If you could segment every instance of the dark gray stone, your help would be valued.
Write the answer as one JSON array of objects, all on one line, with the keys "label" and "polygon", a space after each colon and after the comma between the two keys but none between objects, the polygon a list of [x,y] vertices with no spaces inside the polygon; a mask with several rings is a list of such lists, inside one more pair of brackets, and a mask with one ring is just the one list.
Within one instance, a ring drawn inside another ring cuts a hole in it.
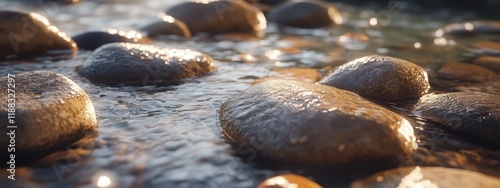
[{"label": "dark gray stone", "polygon": [[342,65],[319,81],[318,83],[338,88],[351,91],[363,96],[370,98],[383,100],[396,101],[412,99],[417,99],[429,91],[430,86],[428,80],[426,71],[421,67],[405,60],[386,56],[378,56],[375,55],[359,58]]},{"label": "dark gray stone", "polygon": [[0,59],[22,57],[34,57],[42,55],[73,54],[77,52],[77,46],[66,34],[60,31],[54,26],[50,25],[46,18],[38,14],[32,13],[26,13],[10,11],[0,11]]},{"label": "dark gray stone", "polygon": [[277,6],[269,13],[268,18],[269,22],[273,22],[281,25],[302,28],[315,28],[324,27],[337,24],[341,24],[342,20],[340,13],[330,4],[322,1],[316,0],[293,0],[282,3]]},{"label": "dark gray stone", "polygon": [[213,34],[236,33],[245,33],[258,36],[261,36],[263,31],[266,27],[267,23],[263,13],[257,8],[243,1],[219,0],[215,0],[207,3],[197,2],[183,2],[170,8],[165,12],[169,15],[184,22],[188,27],[192,34],[205,33]]},{"label": "dark gray stone", "polygon": [[148,37],[154,37],[160,35],[176,35],[186,37],[191,37],[191,33],[185,23],[172,17],[168,15],[165,15],[159,20],[143,26],[138,30],[146,32]]},{"label": "dark gray stone", "polygon": [[184,79],[205,75],[214,70],[214,66],[211,57],[202,53],[193,50],[185,49],[173,49],[147,45],[127,43],[111,43],[96,49],[92,55],[83,65],[78,68],[78,73],[85,77],[94,83],[109,84],[142,85],[165,85],[177,83]]},{"label": "dark gray stone", "polygon": [[411,125],[401,116],[364,99],[357,94],[327,86],[296,81],[278,80],[269,80],[253,86],[231,98],[221,105],[219,117],[222,129],[226,137],[234,144],[249,146],[255,149],[259,155],[282,162],[317,165],[341,165],[375,163],[399,163],[417,147]]},{"label": "dark gray stone", "polygon": [[411,187],[434,188],[470,187],[493,188],[497,188],[500,184],[500,179],[495,177],[482,174],[477,172],[459,169],[439,167],[418,167],[402,167],[378,173],[364,179],[355,181],[351,184],[351,188],[377,188],[396,187],[407,188]]},{"label": "dark gray stone", "polygon": [[80,49],[90,50],[94,50],[106,44],[118,42],[133,43],[138,43],[145,44],[150,42],[146,39],[139,33],[134,31],[122,31],[114,29],[111,29],[107,31],[89,31],[78,34],[73,36],[73,39]]},{"label": "dark gray stone", "polygon": [[[0,134],[5,135],[11,130],[15,130],[16,141],[15,145],[16,153],[23,153],[40,154],[57,148],[66,146],[86,135],[97,131],[98,123],[92,102],[83,89],[71,80],[60,74],[48,71],[36,71],[17,74],[12,77],[15,81],[10,83],[15,84],[15,88],[12,87],[8,88],[8,84],[0,84],[0,99],[6,102],[14,97],[7,96],[10,88],[10,94],[15,94],[15,124],[8,124],[8,114],[9,110],[7,105],[0,105]],[[0,144],[7,147],[9,140],[8,136],[2,136],[0,139]],[[0,82],[4,83],[8,83],[8,76],[0,77]],[[11,125],[14,125],[18,127],[14,129],[6,128]],[[2,153],[7,152],[6,148]]]},{"label": "dark gray stone", "polygon": [[437,122],[444,127],[493,142],[500,143],[500,96],[478,92],[455,92],[457,93],[437,94],[431,94],[423,96],[416,104],[415,111],[417,113],[422,117]]}]

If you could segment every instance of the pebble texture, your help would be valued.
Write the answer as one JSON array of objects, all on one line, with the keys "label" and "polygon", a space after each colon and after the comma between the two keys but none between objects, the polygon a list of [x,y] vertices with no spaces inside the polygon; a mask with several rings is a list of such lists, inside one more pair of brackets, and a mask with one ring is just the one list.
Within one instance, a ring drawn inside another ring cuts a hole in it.
[{"label": "pebble texture", "polygon": [[272,22],[287,26],[302,28],[315,28],[324,27],[336,24],[342,23],[342,19],[340,13],[330,4],[322,1],[316,0],[293,0],[282,3],[275,7],[275,9],[270,12],[268,16],[268,21]]},{"label": "pebble texture", "polygon": [[[27,153],[38,154],[53,150],[53,149],[66,146],[70,144],[83,136],[93,133],[97,130],[98,124],[92,102],[87,95],[84,90],[71,80],[60,74],[48,71],[36,71],[34,72],[26,72],[14,75],[15,84],[15,88],[9,88],[15,91],[15,124],[7,124],[8,120],[7,117],[8,110],[7,105],[0,105],[0,134],[5,135],[12,129],[7,129],[6,126],[11,125],[17,126],[16,130],[16,153]],[[7,84],[0,84],[0,99],[7,102],[8,96],[8,91]],[[7,135],[0,137],[0,144],[7,146],[9,142]],[[8,83],[7,76],[0,78],[1,83]]]},{"label": "pebble texture", "polygon": [[44,17],[35,13],[28,13],[9,11],[0,11],[0,59],[6,58],[23,57],[33,57],[50,54],[72,54],[77,52],[77,45],[64,33],[60,31],[54,26],[50,25],[49,21]]},{"label": "pebble texture", "polygon": [[259,36],[262,35],[263,30],[267,27],[267,22],[263,13],[258,9],[243,1],[217,0],[211,0],[206,3],[193,1],[191,2],[184,2],[171,7],[165,12],[169,15],[184,22],[190,30],[192,34],[205,33],[213,34],[236,33],[246,33]]},{"label": "pebble texture", "polygon": [[500,179],[495,177],[486,175],[476,172],[458,169],[439,167],[402,167],[378,173],[369,177],[368,178],[356,181],[351,184],[351,188],[378,188],[387,187],[410,188],[416,187],[427,188],[443,188],[464,187],[497,188],[500,184]]},{"label": "pebble texture", "polygon": [[398,163],[415,149],[416,145],[412,127],[407,120],[396,114],[364,99],[357,94],[318,84],[311,84],[297,81],[275,80],[269,80],[251,87],[226,101],[220,108],[220,123],[226,137],[233,143],[253,147],[261,155],[282,162],[319,165],[382,163]]},{"label": "pebble texture", "polygon": [[148,45],[125,43],[111,43],[103,46],[94,51],[92,55],[83,65],[78,68],[78,73],[85,77],[94,83],[107,84],[144,85],[166,85],[178,83],[183,79],[205,75],[214,70],[214,66],[211,57],[202,53],[193,50],[185,49],[176,49],[166,48]]},{"label": "pebble texture", "polygon": [[455,92],[457,93],[437,94],[439,95],[432,94],[426,95],[419,100],[416,105],[415,112],[421,115],[421,117],[437,122],[445,127],[486,140],[497,143],[500,143],[500,96],[478,92]]},{"label": "pebble texture", "polygon": [[359,58],[342,65],[319,81],[320,84],[326,85],[354,92],[358,94],[369,98],[394,101],[413,99],[417,99],[428,91],[430,87],[426,71],[421,67],[405,60],[386,56],[380,56],[372,55]]}]

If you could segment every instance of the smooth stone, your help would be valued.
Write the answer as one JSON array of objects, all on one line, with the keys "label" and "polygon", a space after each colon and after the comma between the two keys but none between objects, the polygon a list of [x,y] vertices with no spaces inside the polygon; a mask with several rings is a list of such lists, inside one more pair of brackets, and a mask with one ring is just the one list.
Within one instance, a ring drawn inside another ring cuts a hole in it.
[{"label": "smooth stone", "polygon": [[320,185],[313,181],[312,181],[305,177],[299,175],[293,174],[283,174],[285,175],[281,175],[273,177],[272,177],[259,184],[257,188],[294,188],[292,187],[299,188],[322,188]]},{"label": "smooth stone", "polygon": [[290,0],[259,0],[259,3],[262,4],[275,6],[276,5],[289,1]]},{"label": "smooth stone", "polygon": [[83,65],[78,68],[78,73],[88,79],[93,83],[108,84],[112,85],[116,84],[133,85],[165,85],[178,83],[184,79],[205,75],[215,69],[211,57],[197,51],[186,49],[177,49],[147,45],[127,43],[111,43],[103,46],[95,50],[89,59],[87,59]]},{"label": "smooth stone", "polygon": [[453,92],[455,93],[437,94],[431,94],[423,96],[417,103],[415,107],[414,112],[423,118],[434,121],[447,128],[483,139],[491,142],[500,143],[500,96],[496,95],[479,92]]},{"label": "smooth stone", "polygon": [[415,167],[402,167],[378,173],[367,178],[355,181],[351,184],[351,188],[378,188],[387,187],[410,188],[416,187],[423,188],[445,188],[464,187],[497,188],[500,184],[500,179],[495,177],[472,171],[452,168],[438,167],[422,167],[419,166]]},{"label": "smooth stone", "polygon": [[475,43],[472,46],[477,49],[479,49],[485,53],[492,55],[500,56],[500,42],[490,41],[480,41]]},{"label": "smooth stone", "polygon": [[55,26],[51,25],[45,17],[35,13],[28,13],[9,11],[0,11],[0,50],[0,59],[6,58],[25,57],[34,57],[42,55],[52,55],[75,54],[77,51],[77,45],[64,33],[58,30]]},{"label": "smooth stone", "polygon": [[231,33],[244,33],[259,36],[263,35],[263,31],[267,26],[267,22],[263,13],[257,8],[243,1],[217,0],[212,0],[205,2],[199,2],[193,1],[180,3],[170,8],[165,13],[175,18],[184,22],[187,26],[193,35],[200,33],[218,34]]},{"label": "smooth stone", "polygon": [[487,68],[495,72],[500,74],[500,57],[487,56],[484,56],[477,58],[474,60],[473,61],[474,64]]},{"label": "smooth stone", "polygon": [[149,40],[143,37],[139,32],[133,31],[123,31],[115,29],[110,29],[107,31],[89,31],[78,34],[72,37],[77,44],[80,49],[90,50],[92,51],[106,44],[119,42],[132,43],[136,43],[145,44],[149,43]]},{"label": "smooth stone", "polygon": [[[0,84],[0,99],[6,102],[14,97],[8,95],[8,89],[11,89],[11,94],[15,94],[15,124],[8,124],[8,116],[9,110],[7,105],[0,105],[0,134],[5,135],[11,130],[15,130],[16,136],[15,150],[16,154],[26,153],[39,154],[66,146],[86,135],[93,133],[97,131],[98,123],[92,102],[83,89],[71,80],[64,76],[58,73],[47,71],[36,71],[32,72],[25,72],[12,76],[15,87],[8,88],[8,76],[0,77],[0,82],[5,84]],[[9,145],[9,136],[4,136],[0,138],[0,144],[5,146]],[[16,125],[17,129],[10,129],[6,127],[10,125]],[[2,150],[2,154],[7,152],[7,150]]]},{"label": "smooth stone", "polygon": [[139,31],[143,31],[147,33],[147,36],[152,37],[158,36],[161,35],[175,35],[182,36],[187,38],[191,37],[191,33],[185,23],[172,17],[168,15],[163,15],[165,16],[162,16],[160,21],[156,21],[146,25],[139,28]]},{"label": "smooth stone", "polygon": [[500,33],[500,22],[498,21],[483,21],[479,20],[477,21],[472,21],[460,23],[454,23],[447,25],[444,27],[437,30],[436,29],[435,36],[438,37],[442,37],[446,35],[459,35],[482,34],[496,34]]},{"label": "smooth stone", "polygon": [[446,63],[440,67],[439,71],[439,76],[446,79],[456,80],[464,82],[484,82],[492,80],[498,80],[498,75],[494,72],[480,66],[467,63]]},{"label": "smooth stone", "polygon": [[319,81],[320,84],[326,85],[354,92],[365,97],[376,99],[394,101],[399,101],[411,99],[417,99],[429,91],[430,87],[426,71],[421,67],[405,60],[392,57],[372,55],[356,59],[342,65]]},{"label": "smooth stone", "polygon": [[317,0],[292,0],[285,3],[280,4],[277,6],[269,13],[268,18],[269,22],[277,23],[281,25],[293,27],[304,28],[319,28],[342,23],[342,18],[339,12],[329,3]]},{"label": "smooth stone", "polygon": [[407,120],[395,113],[366,100],[357,94],[327,86],[287,80],[269,80],[253,86],[229,99],[220,107],[219,118],[223,132],[227,139],[235,145],[251,147],[256,151],[258,156],[281,162],[311,165],[348,165],[371,164],[388,164],[399,163],[417,148],[412,127]]}]

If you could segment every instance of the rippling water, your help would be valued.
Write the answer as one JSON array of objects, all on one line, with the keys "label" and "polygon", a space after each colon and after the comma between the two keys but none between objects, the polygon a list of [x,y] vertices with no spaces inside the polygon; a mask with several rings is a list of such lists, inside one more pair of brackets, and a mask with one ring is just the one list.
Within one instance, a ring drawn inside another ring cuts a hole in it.
[{"label": "rippling water", "polygon": [[[271,69],[279,67],[306,67],[319,69],[321,73],[352,59],[370,54],[384,54],[405,59],[427,68],[435,93],[447,92],[458,85],[464,90],[478,90],[499,94],[498,83],[489,83],[469,85],[435,79],[436,67],[445,62],[457,61],[475,55],[468,50],[469,40],[458,41],[436,40],[431,33],[439,27],[452,21],[474,18],[474,14],[458,17],[441,12],[421,14],[397,12],[385,17],[379,11],[368,8],[356,8],[339,4],[338,9],[342,12],[345,22],[343,26],[326,29],[303,30],[297,29],[281,29],[269,24],[266,37],[260,40],[239,41],[231,40],[212,40],[197,36],[188,40],[172,38],[156,39],[155,45],[196,49],[209,54],[213,57],[218,68],[215,73],[178,86],[151,87],[112,87],[91,84],[75,72],[75,68],[90,56],[90,52],[81,51],[76,59],[57,61],[24,62],[0,67],[0,75],[13,74],[25,71],[45,69],[61,73],[74,80],[88,93],[94,104],[100,122],[99,135],[89,135],[65,150],[55,153],[26,167],[17,167],[17,181],[0,180],[0,187],[94,187],[108,179],[117,187],[251,187],[270,176],[288,172],[303,174],[325,186],[347,186],[353,179],[368,175],[374,171],[366,169],[312,169],[301,167],[274,165],[254,162],[255,157],[249,148],[231,149],[221,136],[217,124],[217,109],[226,99],[250,86],[255,79],[265,77],[270,74]],[[25,4],[14,1],[0,1],[1,8],[37,12],[47,17],[57,27],[71,35],[87,30],[115,28],[132,29],[144,24],[172,4],[181,0],[157,1],[120,1],[88,0],[75,5],[61,6],[54,4]],[[468,169],[500,177],[500,153],[498,149],[473,139],[461,137],[436,127],[430,122],[423,121],[403,107],[394,107],[395,111],[405,114],[413,121],[419,140],[419,150],[412,156],[412,160],[400,165],[422,165],[443,166]],[[366,47],[350,43],[342,45],[336,42],[340,36],[347,31],[365,33],[370,36],[371,41]]]}]

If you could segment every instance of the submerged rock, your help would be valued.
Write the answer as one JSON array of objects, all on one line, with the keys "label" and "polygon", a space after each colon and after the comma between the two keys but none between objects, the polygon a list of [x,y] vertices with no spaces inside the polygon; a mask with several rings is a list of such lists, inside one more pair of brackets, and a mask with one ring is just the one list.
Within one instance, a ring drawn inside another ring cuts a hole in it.
[{"label": "submerged rock", "polygon": [[315,28],[324,27],[336,24],[342,24],[342,19],[340,13],[329,3],[317,0],[293,0],[280,4],[271,11],[268,16],[268,20],[272,22],[287,26],[303,28]]},{"label": "submerged rock", "polygon": [[498,21],[470,21],[468,22],[458,23],[454,23],[447,25],[444,27],[437,30],[436,29],[435,36],[438,37],[442,37],[446,35],[461,35],[482,34],[496,34],[500,33],[500,22]]},{"label": "submerged rock", "polygon": [[163,15],[165,16],[162,16],[160,21],[156,21],[146,25],[140,28],[139,30],[147,33],[147,36],[152,37],[160,35],[176,35],[186,37],[191,37],[191,33],[185,23],[172,17],[168,15]]},{"label": "submerged rock", "polygon": [[437,94],[439,95],[431,94],[423,96],[417,103],[415,109],[415,113],[418,113],[422,117],[434,121],[447,128],[483,139],[491,142],[500,143],[500,96],[496,95],[479,92],[455,92],[457,93]]},{"label": "submerged rock", "polygon": [[354,92],[365,97],[377,99],[396,101],[412,99],[417,99],[429,91],[430,86],[428,80],[426,71],[421,67],[405,60],[386,56],[380,56],[372,55],[359,58],[342,65],[319,81],[320,84],[326,85]]},{"label": "submerged rock", "polygon": [[94,50],[98,48],[103,45],[111,43],[119,42],[134,43],[143,43],[141,44],[149,43],[149,40],[145,39],[140,33],[133,31],[122,31],[115,29],[110,29],[107,31],[89,31],[78,34],[72,37],[77,44],[80,49],[90,50]]},{"label": "submerged rock", "polygon": [[496,80],[499,79],[496,73],[485,68],[475,65],[467,63],[447,63],[442,65],[439,71],[440,77],[448,79],[456,80],[464,82],[484,82],[492,80]]},{"label": "submerged rock", "polygon": [[237,1],[225,0],[211,0],[206,2],[183,2],[172,7],[167,10],[166,13],[171,16],[184,22],[188,27],[192,34],[203,33],[215,34],[234,33],[245,33],[260,36],[267,25],[264,15],[260,10],[243,1],[235,0]]},{"label": "submerged rock", "polygon": [[54,26],[50,25],[49,21],[44,17],[35,13],[26,13],[10,11],[0,11],[0,59],[6,58],[27,57],[34,57],[42,55],[49,55],[74,54],[77,50],[76,44],[64,33],[60,31]]},{"label": "submerged rock", "polygon": [[270,178],[261,183],[257,188],[290,188],[294,187],[299,188],[322,188],[321,186],[305,177],[299,175],[291,174],[285,174],[280,176],[272,177]]},{"label": "submerged rock", "polygon": [[482,174],[477,172],[451,168],[437,167],[418,167],[402,167],[378,173],[364,179],[356,181],[351,184],[351,188],[363,188],[386,187],[408,188],[412,187],[433,188],[474,187],[489,188],[497,188],[500,184],[500,179],[495,177]]},{"label": "submerged rock", "polygon": [[500,57],[486,56],[482,56],[478,58],[477,58],[474,60],[473,61],[474,64],[487,68],[497,73],[500,73]]},{"label": "submerged rock", "polygon": [[[13,119],[15,122],[9,124],[8,113],[14,111],[6,105],[0,105],[0,134],[5,135],[15,129],[15,153],[24,153],[39,154],[68,145],[85,135],[93,133],[97,130],[97,123],[95,111],[91,101],[83,89],[71,80],[60,74],[48,71],[36,71],[34,72],[26,72],[10,76],[11,80],[6,76],[0,78],[1,83],[10,83],[15,84],[15,88],[4,84],[0,84],[0,99],[6,102],[10,99],[15,99],[15,114]],[[4,136],[0,138],[0,144],[5,146],[9,145],[9,136]],[[14,129],[8,128],[8,126],[18,126]]]},{"label": "submerged rock", "polygon": [[356,164],[377,163],[398,163],[417,147],[412,127],[407,120],[390,111],[364,99],[355,93],[317,84],[311,84],[297,81],[275,80],[269,80],[251,87],[226,101],[220,108],[219,120],[225,136],[234,144],[248,146],[254,148],[259,155],[282,162],[318,165]]},{"label": "submerged rock", "polygon": [[111,43],[103,46],[94,51],[91,57],[78,69],[78,73],[85,77],[94,83],[109,84],[142,85],[172,84],[180,82],[182,79],[191,78],[207,74],[214,69],[211,57],[202,53],[193,50],[185,49],[175,49],[146,45],[126,43]]}]

